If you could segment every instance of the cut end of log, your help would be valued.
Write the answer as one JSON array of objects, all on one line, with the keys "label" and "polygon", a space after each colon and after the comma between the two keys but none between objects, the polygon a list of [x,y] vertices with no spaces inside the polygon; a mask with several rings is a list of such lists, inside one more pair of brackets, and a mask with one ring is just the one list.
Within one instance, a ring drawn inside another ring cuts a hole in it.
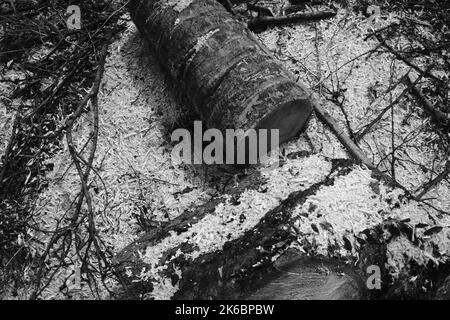
[{"label": "cut end of log", "polygon": [[322,259],[311,257],[302,257],[286,265],[278,268],[278,275],[247,297],[247,300],[357,300],[364,299],[365,295],[362,284],[362,280],[348,267],[331,259]]},{"label": "cut end of log", "polygon": [[281,105],[277,108],[260,122],[257,127],[259,129],[279,129],[279,140],[281,144],[288,141],[298,135],[306,126],[312,112],[312,105],[306,100],[299,99],[287,102]]}]

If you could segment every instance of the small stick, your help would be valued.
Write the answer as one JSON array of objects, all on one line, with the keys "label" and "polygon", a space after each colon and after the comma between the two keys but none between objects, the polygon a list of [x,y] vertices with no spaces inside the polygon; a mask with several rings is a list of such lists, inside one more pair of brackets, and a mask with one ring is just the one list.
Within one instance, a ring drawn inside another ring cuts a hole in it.
[{"label": "small stick", "polygon": [[219,0],[219,1],[225,8],[225,9],[234,15],[235,13],[234,11],[231,3],[230,0]]},{"label": "small stick", "polygon": [[293,23],[310,22],[334,17],[336,14],[336,12],[329,10],[324,11],[316,12],[285,16],[275,17],[262,17],[251,19],[248,23],[248,29],[254,30],[263,29],[270,26],[277,26],[289,24]]},{"label": "small stick", "polygon": [[335,119],[331,117],[327,111],[316,101],[313,101],[313,106],[316,114],[319,120],[329,127],[329,128],[335,135],[348,151],[351,155],[354,158],[372,170],[376,170],[376,168],[370,160],[366,156],[363,152],[350,138],[345,132],[337,123]]},{"label": "small stick", "polygon": [[[439,174],[438,176],[427,183],[416,191],[418,193],[415,198],[417,200],[421,200],[425,194],[426,194],[434,187],[440,182],[445,179],[450,175],[450,160],[446,165],[444,171]],[[422,190],[420,193],[418,192]]]},{"label": "small stick", "polygon": [[411,89],[411,91],[416,98],[421,102],[421,106],[431,117],[434,121],[445,126],[450,126],[450,117],[441,111],[435,108],[432,104],[424,95],[413,83],[413,82],[410,76],[406,77],[406,82],[410,85]]},{"label": "small stick", "polygon": [[364,165],[371,170],[383,180],[388,183],[392,185],[405,191],[406,195],[412,197],[411,192],[399,183],[392,177],[380,171],[367,157],[362,150],[358,147],[338,124],[335,119],[331,116],[329,114],[315,99],[311,97],[312,104],[316,115],[321,122],[328,127],[346,149],[353,159]]}]

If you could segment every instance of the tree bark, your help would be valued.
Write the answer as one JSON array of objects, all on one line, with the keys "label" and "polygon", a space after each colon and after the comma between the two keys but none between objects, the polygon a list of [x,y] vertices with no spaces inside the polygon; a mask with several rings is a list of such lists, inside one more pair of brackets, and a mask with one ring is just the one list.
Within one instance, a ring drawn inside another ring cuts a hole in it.
[{"label": "tree bark", "polygon": [[279,129],[280,144],[295,136],[304,127],[312,112],[309,91],[294,81],[291,74],[275,59],[267,48],[249,31],[245,25],[228,12],[216,0],[185,0],[181,1],[163,0],[132,0],[129,5],[132,19],[150,45],[162,65],[170,74],[208,128],[227,129],[241,129],[245,130],[253,128]]},{"label": "tree bark", "polygon": [[299,23],[312,22],[324,19],[332,18],[332,17],[336,16],[336,12],[329,10],[325,11],[322,11],[307,13],[298,14],[275,17],[265,16],[267,17],[260,17],[253,19],[249,21],[248,26],[251,30],[262,30],[270,26],[280,26],[288,24]]}]

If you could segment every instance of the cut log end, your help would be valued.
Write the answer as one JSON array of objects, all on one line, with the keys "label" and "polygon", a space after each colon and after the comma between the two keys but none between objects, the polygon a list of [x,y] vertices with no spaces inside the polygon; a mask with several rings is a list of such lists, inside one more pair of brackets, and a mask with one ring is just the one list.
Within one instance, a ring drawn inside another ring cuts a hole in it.
[{"label": "cut log end", "polygon": [[257,127],[259,129],[279,129],[279,139],[280,143],[286,142],[298,135],[306,126],[312,111],[312,106],[307,100],[294,100],[282,104],[260,122]]},{"label": "cut log end", "polygon": [[286,266],[279,267],[279,274],[273,279],[247,297],[247,300],[357,300],[364,299],[365,296],[362,279],[359,277],[347,267],[340,263],[331,259],[321,259],[310,257],[297,258]]}]

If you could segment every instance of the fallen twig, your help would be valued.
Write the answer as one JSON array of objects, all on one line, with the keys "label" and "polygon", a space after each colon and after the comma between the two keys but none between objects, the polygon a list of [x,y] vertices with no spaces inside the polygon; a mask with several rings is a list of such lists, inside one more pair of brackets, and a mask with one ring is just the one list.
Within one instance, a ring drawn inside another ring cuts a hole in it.
[{"label": "fallen twig", "polygon": [[450,162],[449,160],[446,164],[445,169],[435,178],[431,180],[427,183],[415,191],[417,195],[415,196],[416,200],[421,200],[425,194],[427,194],[429,191],[443,180],[447,178],[450,174]]},{"label": "fallen twig", "polygon": [[409,75],[406,79],[407,82],[410,86],[411,91],[415,97],[419,100],[421,106],[431,117],[435,122],[446,127],[450,127],[450,117],[446,114],[439,110],[435,108],[432,104],[414,84]]},{"label": "fallen twig", "polygon": [[[387,111],[391,109],[394,105],[398,104],[408,91],[412,88],[413,84],[410,84],[399,96],[381,111],[378,116],[374,119],[359,132],[358,132],[355,137],[355,141],[358,143],[361,139],[371,131],[375,124],[377,124],[383,117]],[[422,77],[423,76],[419,76],[419,78],[413,83],[417,83]]]},{"label": "fallen twig", "polygon": [[310,22],[331,18],[337,15],[335,11],[328,10],[326,11],[314,12],[310,13],[298,14],[286,16],[274,17],[260,17],[252,19],[248,22],[248,28],[252,30],[260,30],[266,28],[270,26],[277,26],[295,23]]},{"label": "fallen twig", "polygon": [[376,168],[370,160],[366,156],[363,152],[350,138],[345,132],[337,123],[335,119],[329,115],[327,111],[315,101],[313,101],[313,104],[315,112],[320,121],[324,123],[335,135],[344,146],[353,158],[365,165],[370,169],[375,170]]},{"label": "fallen twig", "polygon": [[382,43],[385,48],[390,52],[398,59],[402,61],[407,65],[416,70],[419,74],[423,74],[427,77],[442,83],[442,79],[441,79],[432,73],[431,73],[430,69],[424,70],[422,69],[402,55],[396,50],[389,45],[382,37],[379,33],[375,33],[374,35],[380,43]]},{"label": "fallen twig", "polygon": [[[108,51],[109,38],[102,49],[100,56],[96,75],[92,89],[88,93],[79,104],[76,110],[67,122],[67,128],[66,137],[72,159],[76,167],[81,180],[82,188],[75,213],[72,218],[72,222],[69,228],[61,228],[57,227],[56,231],[47,245],[44,253],[40,258],[40,262],[36,278],[36,285],[35,289],[29,299],[36,299],[43,290],[40,286],[46,258],[49,254],[52,247],[62,237],[66,235],[77,226],[82,203],[85,197],[88,207],[89,214],[88,219],[89,240],[88,245],[92,243],[95,230],[91,200],[88,190],[87,179],[90,172],[95,153],[98,130],[98,117],[97,102],[96,98],[99,90]],[[80,157],[78,153],[74,148],[72,140],[72,129],[74,122],[81,114],[84,107],[89,100],[93,100],[94,122],[94,138],[88,162],[91,165],[88,165],[85,172],[83,173],[78,157]],[[85,251],[88,252],[89,248]]]}]

